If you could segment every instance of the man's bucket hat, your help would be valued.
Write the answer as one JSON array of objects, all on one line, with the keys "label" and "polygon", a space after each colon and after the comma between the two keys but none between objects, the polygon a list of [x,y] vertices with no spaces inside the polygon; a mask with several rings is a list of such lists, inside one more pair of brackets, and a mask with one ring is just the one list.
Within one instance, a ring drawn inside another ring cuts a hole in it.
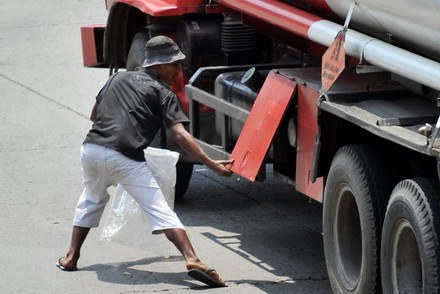
[{"label": "man's bucket hat", "polygon": [[150,39],[146,44],[146,58],[142,66],[145,68],[150,67],[156,65],[173,63],[173,62],[185,59],[186,57],[180,50],[176,43],[171,39],[165,36],[157,36]]}]

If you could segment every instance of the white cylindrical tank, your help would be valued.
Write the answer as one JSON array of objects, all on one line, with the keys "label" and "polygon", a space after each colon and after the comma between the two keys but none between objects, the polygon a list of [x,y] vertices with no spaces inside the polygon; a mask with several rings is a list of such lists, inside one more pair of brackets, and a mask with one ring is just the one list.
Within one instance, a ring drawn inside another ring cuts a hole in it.
[{"label": "white cylindrical tank", "polygon": [[[360,59],[411,80],[440,91],[440,33],[438,21],[440,14],[438,7],[439,0],[419,0],[419,5],[425,4],[429,6],[420,10],[408,0],[358,0],[347,33],[345,45],[345,51],[347,55]],[[285,0],[281,1],[273,0],[216,0],[221,4],[275,26],[286,32],[305,37],[319,44],[329,47],[338,33],[343,29],[342,25],[353,2],[348,0]],[[428,12],[432,8],[433,19],[424,19],[422,11]],[[412,10],[415,10],[411,17],[405,18]],[[394,42],[388,42],[391,35]],[[340,21],[334,21],[338,16]]]},{"label": "white cylindrical tank", "polygon": [[[440,61],[440,0],[355,0],[356,4],[349,27],[354,28],[369,35],[377,37],[396,46],[404,48],[411,51],[421,53],[433,59]],[[311,9],[317,11],[324,13],[333,12],[343,21],[346,17],[350,7],[352,0],[305,0]],[[283,1],[295,6],[295,1]]]}]

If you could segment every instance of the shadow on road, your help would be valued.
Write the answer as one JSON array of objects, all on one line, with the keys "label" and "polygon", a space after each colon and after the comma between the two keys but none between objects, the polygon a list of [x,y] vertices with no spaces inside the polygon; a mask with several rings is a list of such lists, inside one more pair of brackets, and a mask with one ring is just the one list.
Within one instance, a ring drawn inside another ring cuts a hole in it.
[{"label": "shadow on road", "polygon": [[145,267],[158,262],[162,263],[173,262],[178,262],[182,263],[183,260],[181,256],[173,256],[169,258],[161,257],[156,257],[146,258],[134,261],[103,264],[96,264],[81,268],[80,271],[87,271],[96,272],[98,279],[103,282],[116,284],[137,285],[167,284],[174,284],[178,286],[185,286],[185,288],[208,288],[185,280],[191,280],[187,275],[186,271],[178,272],[169,272],[151,271],[145,270]]},{"label": "shadow on road", "polygon": [[[176,210],[183,223],[187,226],[199,227],[203,236],[229,250],[232,255],[253,265],[272,278],[267,283],[260,280],[235,280],[234,283],[253,283],[256,287],[260,284],[281,283],[292,284],[290,288],[293,292],[295,285],[305,281],[315,281],[321,285],[328,282],[322,243],[322,204],[308,198],[295,192],[294,187],[268,173],[267,181],[259,183],[251,183],[236,176],[227,179],[221,178],[206,169],[200,168],[195,171],[187,194],[182,202],[177,203]],[[215,228],[213,230],[203,232],[203,227]]]}]

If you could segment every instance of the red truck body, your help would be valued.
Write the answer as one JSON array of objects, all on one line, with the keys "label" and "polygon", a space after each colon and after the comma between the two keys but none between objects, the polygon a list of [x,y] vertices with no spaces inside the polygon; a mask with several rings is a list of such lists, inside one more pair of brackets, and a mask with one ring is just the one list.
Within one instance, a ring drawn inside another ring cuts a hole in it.
[{"label": "red truck body", "polygon": [[[84,66],[110,67],[110,73],[121,68],[133,70],[140,65],[146,40],[160,34],[172,37],[188,57],[182,64],[183,71],[174,88],[178,92],[191,121],[190,131],[209,155],[218,158],[234,158],[233,171],[252,181],[264,180],[266,164],[272,164],[275,173],[293,185],[295,190],[323,204],[323,239],[329,277],[333,290],[338,293],[395,293],[409,289],[417,293],[439,292],[440,286],[440,207],[439,203],[440,143],[438,136],[440,125],[440,31],[439,27],[440,9],[438,1],[423,0],[416,8],[411,1],[371,0],[347,1],[323,0],[239,0],[196,1],[184,0],[108,0],[109,16],[106,25],[82,26]],[[186,174],[184,181],[189,181],[192,168]]]}]

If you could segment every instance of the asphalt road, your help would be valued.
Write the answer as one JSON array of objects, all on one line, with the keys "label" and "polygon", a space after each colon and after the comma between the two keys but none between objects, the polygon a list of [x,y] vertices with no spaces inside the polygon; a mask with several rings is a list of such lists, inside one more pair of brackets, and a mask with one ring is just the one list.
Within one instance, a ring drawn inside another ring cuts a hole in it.
[{"label": "asphalt road", "polygon": [[167,248],[170,258],[161,257],[151,248],[133,248],[129,245],[98,240],[101,228],[92,231],[85,243],[79,265],[80,270],[73,273],[63,272],[55,267],[56,260],[65,254],[69,244],[74,207],[82,188],[79,158],[79,148],[91,123],[87,118],[93,103],[93,99],[107,78],[108,70],[82,68],[80,25],[105,22],[107,15],[103,0],[26,0],[22,1],[0,1],[0,119],[0,293],[186,293],[190,291],[206,291],[216,293],[331,293],[326,271],[321,232],[321,205],[295,193],[293,187],[272,176],[268,166],[268,179],[261,183],[250,183],[236,176],[221,178],[201,166],[197,166],[185,200],[176,204],[176,211],[187,228],[189,235],[200,258],[220,273],[229,283],[229,288],[209,289],[187,276],[182,258],[174,248]]}]

